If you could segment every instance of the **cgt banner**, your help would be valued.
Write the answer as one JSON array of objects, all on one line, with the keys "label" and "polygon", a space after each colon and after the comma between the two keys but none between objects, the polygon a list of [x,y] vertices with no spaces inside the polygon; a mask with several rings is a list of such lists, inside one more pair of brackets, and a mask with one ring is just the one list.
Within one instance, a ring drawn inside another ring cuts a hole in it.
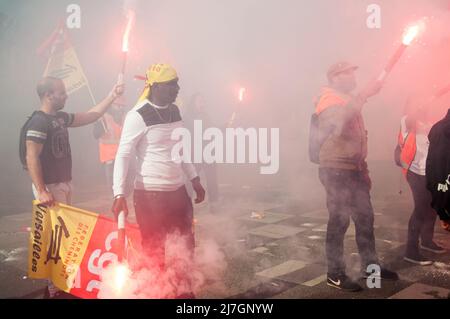
[{"label": "cgt banner", "polygon": [[[97,297],[100,287],[102,271],[109,265],[117,261],[118,238],[117,225],[113,220],[97,214],[59,203],[51,207],[42,206],[38,201],[33,201],[33,216],[29,242],[29,252],[28,273],[30,278],[51,280],[56,287],[77,297],[93,299]],[[126,225],[127,245],[126,249],[128,253],[132,247],[136,249],[140,248],[140,233],[137,225]]]}]

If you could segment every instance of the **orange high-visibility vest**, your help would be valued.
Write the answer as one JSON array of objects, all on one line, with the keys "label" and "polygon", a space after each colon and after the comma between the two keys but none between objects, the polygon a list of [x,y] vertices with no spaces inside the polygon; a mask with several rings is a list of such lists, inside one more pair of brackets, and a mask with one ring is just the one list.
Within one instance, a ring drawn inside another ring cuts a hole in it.
[{"label": "orange high-visibility vest", "polygon": [[320,96],[315,100],[316,109],[315,111],[318,116],[322,112],[328,108],[332,106],[345,106],[351,100],[351,96],[341,93],[331,88],[327,87],[323,87]]},{"label": "orange high-visibility vest", "polygon": [[104,121],[106,125],[107,132],[103,134],[99,141],[99,150],[100,162],[104,163],[115,159],[116,154],[118,149],[122,128],[122,126],[116,123],[111,115],[106,113],[104,116]]},{"label": "orange high-visibility vest", "polygon": [[398,138],[398,145],[401,147],[400,160],[403,172],[405,176],[415,158],[417,149],[416,140],[416,132],[409,132],[404,139],[402,132],[400,127]]}]

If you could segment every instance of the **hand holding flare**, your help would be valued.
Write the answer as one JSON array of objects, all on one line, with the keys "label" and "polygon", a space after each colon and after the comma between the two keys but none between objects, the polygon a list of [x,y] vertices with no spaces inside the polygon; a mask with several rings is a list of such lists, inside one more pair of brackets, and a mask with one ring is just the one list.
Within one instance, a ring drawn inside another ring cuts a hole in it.
[{"label": "hand holding flare", "polygon": [[127,204],[125,196],[117,196],[114,201],[112,211],[114,215],[117,222],[118,228],[118,237],[119,249],[118,258],[119,262],[122,262],[124,256],[125,246],[125,223],[128,212]]},{"label": "hand holding flare", "polygon": [[394,54],[391,58],[386,66],[379,76],[377,80],[380,82],[384,82],[387,77],[390,73],[405,51],[412,43],[416,39],[419,34],[425,27],[424,21],[419,21],[419,22],[411,26],[406,29],[403,35],[402,43]]},{"label": "hand holding flare", "polygon": [[118,246],[118,263],[113,266],[114,286],[114,290],[117,295],[121,294],[126,283],[128,279],[131,275],[131,270],[130,270],[126,261],[126,239],[125,228],[126,218],[128,214],[128,210],[126,201],[125,197],[121,196],[115,199],[112,210],[116,218],[118,229],[118,240],[117,238]]}]

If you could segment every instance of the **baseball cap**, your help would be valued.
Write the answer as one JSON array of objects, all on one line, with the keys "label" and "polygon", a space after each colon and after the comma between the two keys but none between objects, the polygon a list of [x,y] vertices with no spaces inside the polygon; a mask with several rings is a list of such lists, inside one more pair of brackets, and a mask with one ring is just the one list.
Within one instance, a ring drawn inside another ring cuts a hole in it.
[{"label": "baseball cap", "polygon": [[354,70],[358,69],[358,66],[351,64],[347,62],[342,61],[337,63],[336,63],[329,67],[328,71],[327,72],[327,77],[329,80],[340,73],[350,70]]}]

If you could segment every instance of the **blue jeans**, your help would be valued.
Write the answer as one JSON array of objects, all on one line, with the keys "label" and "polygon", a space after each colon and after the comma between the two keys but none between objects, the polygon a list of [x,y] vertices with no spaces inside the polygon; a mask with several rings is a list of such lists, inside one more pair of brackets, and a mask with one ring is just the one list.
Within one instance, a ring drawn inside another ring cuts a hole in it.
[{"label": "blue jeans", "polygon": [[345,234],[349,226],[351,217],[355,224],[356,236],[356,240],[361,260],[362,269],[366,269],[367,265],[372,264],[378,264],[378,260],[375,247],[374,226],[374,215],[370,197],[370,182],[367,173],[359,171],[328,168],[319,168],[319,177],[326,190],[327,206],[329,213],[329,219],[327,228],[326,243],[326,252],[328,263],[328,274],[332,275],[345,273],[345,264],[343,256],[344,248],[344,240]]},{"label": "blue jeans", "polygon": [[435,221],[436,222],[437,215],[431,206],[431,194],[426,187],[426,177],[412,172],[408,171],[407,176],[407,180],[412,192],[414,203],[414,209],[410,218],[408,228],[408,239],[406,251],[406,255],[413,255],[419,252],[418,245],[420,236],[422,244],[429,244],[433,241]]}]

